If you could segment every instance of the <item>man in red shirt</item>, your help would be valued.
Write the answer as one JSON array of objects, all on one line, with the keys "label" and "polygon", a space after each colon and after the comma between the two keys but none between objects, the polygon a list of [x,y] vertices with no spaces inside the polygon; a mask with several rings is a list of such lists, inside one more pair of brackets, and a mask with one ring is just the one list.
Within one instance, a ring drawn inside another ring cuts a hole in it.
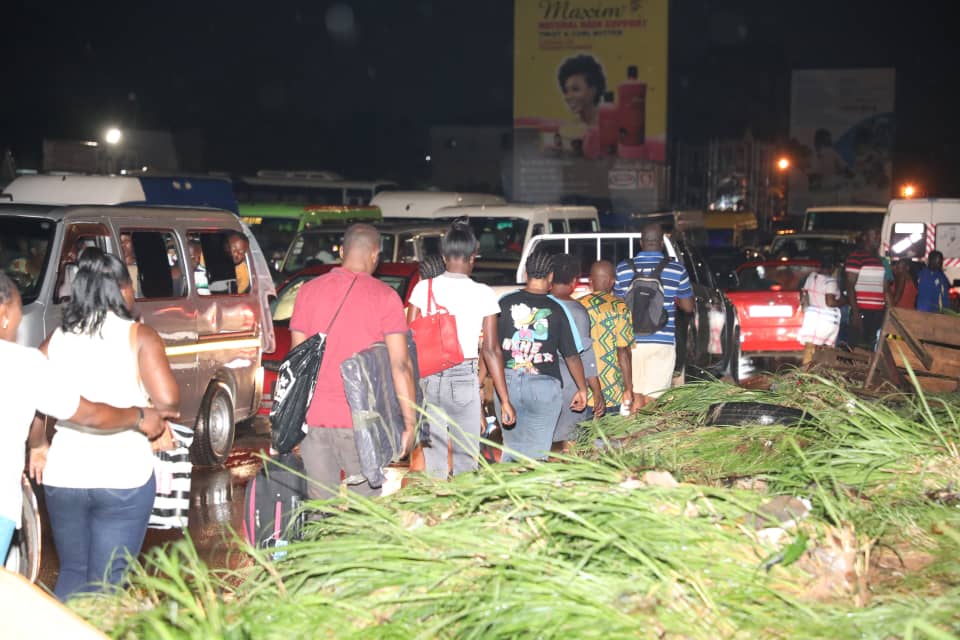
[{"label": "man in red shirt", "polygon": [[850,307],[849,344],[872,350],[876,348],[878,335],[883,321],[885,310],[885,294],[888,277],[884,265],[879,256],[880,238],[880,230],[875,228],[866,230],[863,235],[860,249],[853,252],[847,257],[845,267],[845,286]]},{"label": "man in red shirt", "polygon": [[403,411],[405,426],[403,450],[408,451],[413,438],[415,421],[413,367],[407,347],[407,326],[402,301],[393,289],[372,276],[380,258],[380,233],[369,224],[354,224],[346,231],[341,249],[342,265],[303,285],[298,293],[290,323],[292,348],[316,333],[326,333],[328,338],[314,394],[307,413],[308,434],[300,446],[307,476],[314,482],[309,483],[309,498],[324,499],[337,495],[342,471],[349,489],[366,496],[378,495],[379,489],[370,486],[361,473],[360,463],[353,437],[351,412],[346,400],[340,366],[345,359],[379,341],[385,342],[389,354],[395,388]]}]

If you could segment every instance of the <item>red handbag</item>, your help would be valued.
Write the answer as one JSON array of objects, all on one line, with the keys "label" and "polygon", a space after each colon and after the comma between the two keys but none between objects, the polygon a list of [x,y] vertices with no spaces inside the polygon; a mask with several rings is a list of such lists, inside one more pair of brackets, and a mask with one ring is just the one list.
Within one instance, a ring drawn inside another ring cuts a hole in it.
[{"label": "red handbag", "polygon": [[429,279],[427,308],[425,313],[412,322],[410,326],[417,349],[417,359],[420,376],[425,377],[439,372],[461,363],[464,359],[458,335],[455,316],[451,315],[446,308],[436,304],[432,289],[433,279]]}]

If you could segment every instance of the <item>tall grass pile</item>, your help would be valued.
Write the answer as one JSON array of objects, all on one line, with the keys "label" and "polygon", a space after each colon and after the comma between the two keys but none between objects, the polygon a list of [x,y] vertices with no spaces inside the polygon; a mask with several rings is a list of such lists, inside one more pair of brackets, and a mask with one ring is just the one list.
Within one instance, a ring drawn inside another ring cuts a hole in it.
[{"label": "tall grass pile", "polygon": [[[580,454],[554,462],[495,466],[442,483],[423,480],[386,499],[367,500],[347,495],[322,506],[334,515],[309,523],[303,539],[276,554],[244,548],[253,564],[238,571],[213,571],[200,561],[188,540],[151,552],[124,593],[75,600],[73,606],[115,638],[370,638],[637,638],[830,638],[953,637],[960,634],[960,510],[948,500],[951,478],[956,481],[958,429],[952,404],[928,398],[865,402],[829,380],[790,377],[773,392],[745,391],[716,382],[677,389],[638,419],[605,418],[584,434]],[[783,403],[810,410],[811,420],[797,427],[698,427],[710,404],[734,398]],[[810,497],[813,513],[790,524],[759,520],[772,494]],[[894,550],[904,564],[879,580],[869,558],[879,556],[879,544]],[[645,469],[670,469],[682,483],[654,482]],[[924,566],[907,569],[914,548],[924,553]],[[762,484],[763,490],[736,488],[745,477]]]}]

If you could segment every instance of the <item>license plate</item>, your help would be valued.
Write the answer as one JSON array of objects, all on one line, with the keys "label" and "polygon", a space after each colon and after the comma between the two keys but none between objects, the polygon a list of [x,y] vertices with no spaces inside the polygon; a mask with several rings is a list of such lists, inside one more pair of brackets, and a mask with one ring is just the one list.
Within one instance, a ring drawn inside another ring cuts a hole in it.
[{"label": "license plate", "polygon": [[754,305],[749,307],[749,313],[751,317],[760,318],[787,318],[793,316],[793,307],[789,305]]}]

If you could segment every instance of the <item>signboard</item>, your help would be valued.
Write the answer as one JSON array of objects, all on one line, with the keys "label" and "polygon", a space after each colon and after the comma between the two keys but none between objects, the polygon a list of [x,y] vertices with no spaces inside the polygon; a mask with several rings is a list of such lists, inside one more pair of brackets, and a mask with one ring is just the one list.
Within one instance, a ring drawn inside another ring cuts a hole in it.
[{"label": "signboard", "polygon": [[662,0],[517,0],[515,4],[514,116],[514,199],[561,199],[569,195],[610,199],[610,188],[618,189],[621,198],[631,189],[655,188],[660,181],[637,173],[666,160],[668,1]]},{"label": "signboard", "polygon": [[798,215],[811,206],[854,204],[888,204],[892,191],[892,156],[894,137],[895,70],[891,68],[875,69],[817,70],[794,70],[792,78],[791,113],[790,133],[795,156],[789,179],[789,210]]}]

